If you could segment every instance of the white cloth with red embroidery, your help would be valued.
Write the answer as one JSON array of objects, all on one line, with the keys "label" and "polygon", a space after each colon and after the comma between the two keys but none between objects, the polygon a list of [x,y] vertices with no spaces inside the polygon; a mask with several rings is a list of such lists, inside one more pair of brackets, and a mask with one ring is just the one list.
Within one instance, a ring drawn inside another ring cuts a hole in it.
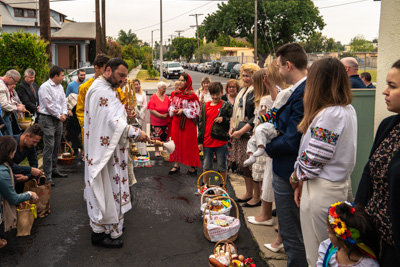
[{"label": "white cloth with red embroidery", "polygon": [[132,208],[129,187],[128,166],[128,138],[137,139],[140,130],[127,124],[127,115],[124,106],[120,101],[116,92],[104,78],[100,77],[93,82],[86,95],[84,120],[85,156],[85,189],[84,193],[87,204],[88,214],[90,218],[90,224],[94,232],[99,233],[104,232],[111,235],[112,238],[118,238],[122,233],[124,214]]}]

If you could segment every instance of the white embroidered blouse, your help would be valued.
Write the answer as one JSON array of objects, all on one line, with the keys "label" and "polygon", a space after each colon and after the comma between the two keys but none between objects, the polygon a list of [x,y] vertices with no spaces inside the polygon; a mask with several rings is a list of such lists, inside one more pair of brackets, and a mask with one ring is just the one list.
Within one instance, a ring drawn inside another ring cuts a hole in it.
[{"label": "white embroidered blouse", "polygon": [[298,157],[295,166],[297,177],[302,180],[321,178],[332,181],[341,181],[350,177],[355,165],[356,155],[357,133],[357,119],[355,109],[350,105],[345,106],[334,106],[323,109],[314,119],[311,123],[308,130],[302,137]]},{"label": "white embroidered blouse", "polygon": [[198,101],[192,101],[175,96],[171,99],[171,103],[169,109],[169,116],[171,117],[175,114],[172,112],[176,109],[183,109],[183,113],[185,114],[187,118],[192,119],[198,117],[200,113],[200,105]]}]

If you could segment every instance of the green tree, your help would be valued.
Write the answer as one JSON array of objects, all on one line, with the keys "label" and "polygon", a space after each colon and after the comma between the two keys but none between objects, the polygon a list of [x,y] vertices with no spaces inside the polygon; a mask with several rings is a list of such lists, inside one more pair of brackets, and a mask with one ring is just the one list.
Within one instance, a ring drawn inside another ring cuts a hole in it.
[{"label": "green tree", "polygon": [[139,49],[130,44],[123,47],[123,58],[126,59],[130,59],[134,60],[139,59],[139,55],[140,55]]},{"label": "green tree", "polygon": [[229,35],[225,34],[221,34],[217,37],[216,42],[218,46],[221,46],[223,47],[230,46],[231,38],[230,39]]},{"label": "green tree", "polygon": [[116,57],[122,58],[123,54],[123,46],[111,38],[108,38],[106,44],[106,54],[109,56],[113,58]]},{"label": "green tree", "polygon": [[375,50],[374,46],[371,41],[366,40],[364,36],[362,35],[358,35],[353,38],[352,38],[350,43],[349,43],[351,51],[354,52],[374,52]]},{"label": "green tree", "polygon": [[[259,1],[257,13],[258,41],[257,48],[258,46],[259,65],[263,66],[266,58],[278,48],[285,43],[304,40],[319,29],[322,30],[325,25],[317,7],[315,7],[312,0],[276,0],[272,1]],[[240,37],[244,38],[254,46],[254,1],[231,0],[227,3],[218,4],[218,10],[205,18],[204,23],[207,41],[214,41],[221,35],[227,34],[232,37]]]},{"label": "green tree", "polygon": [[[208,58],[213,54],[217,54],[221,52],[222,51],[222,47],[216,45],[218,44],[215,43],[207,43],[200,46],[200,53],[202,58]],[[197,56],[197,50],[196,48],[195,53]]]},{"label": "green tree", "polygon": [[135,33],[132,32],[131,29],[127,32],[121,29],[119,32],[117,40],[118,43],[122,45],[128,45],[130,44],[134,46],[138,46],[140,41]]},{"label": "green tree", "polygon": [[192,56],[194,52],[197,47],[197,41],[195,38],[191,38],[179,37],[181,38],[177,38],[173,39],[172,43],[175,49],[179,55],[186,58],[186,60],[189,60]]},{"label": "green tree", "polygon": [[326,52],[333,52],[338,51],[338,47],[336,41],[332,38],[328,38],[325,36],[323,36],[321,32],[315,32],[315,33],[308,37],[306,41],[304,42],[300,42],[300,43],[304,48],[307,53]]},{"label": "green tree", "polygon": [[46,53],[47,42],[46,42],[35,34],[23,32],[15,32],[11,33],[3,32],[0,36],[0,76],[2,76],[10,69],[16,69],[22,75],[27,68],[31,68],[35,70],[36,74],[36,82],[40,85],[48,79],[49,69],[48,62],[48,56]]}]

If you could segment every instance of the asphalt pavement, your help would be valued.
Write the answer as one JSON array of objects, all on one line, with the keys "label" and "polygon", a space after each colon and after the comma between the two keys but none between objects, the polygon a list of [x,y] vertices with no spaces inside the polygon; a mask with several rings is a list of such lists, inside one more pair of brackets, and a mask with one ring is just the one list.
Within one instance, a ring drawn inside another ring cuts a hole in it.
[{"label": "asphalt pavement", "polygon": [[[92,246],[90,239],[91,231],[83,197],[84,177],[83,179],[84,162],[75,159],[73,165],[59,166],[60,171],[68,174],[69,178],[54,178],[56,186],[52,188],[51,199],[51,214],[45,218],[38,218],[35,222],[30,237],[15,237],[15,230],[8,234],[8,245],[0,251],[0,266],[148,266],[208,266],[208,257],[212,252],[214,244],[204,238],[202,216],[200,209],[200,198],[194,195],[197,177],[186,175],[187,168],[181,167],[181,174],[167,175],[171,165],[160,158],[151,161],[152,167],[134,169],[138,183],[132,187],[132,198],[133,208],[125,216],[125,231],[122,237],[124,244],[123,248],[117,249],[110,249]],[[242,209],[239,207],[241,226],[238,239],[234,242],[240,254],[253,258],[258,266],[268,266],[261,257],[260,250],[244,220]],[[228,183],[228,192],[232,197],[236,197],[232,188]]]}]

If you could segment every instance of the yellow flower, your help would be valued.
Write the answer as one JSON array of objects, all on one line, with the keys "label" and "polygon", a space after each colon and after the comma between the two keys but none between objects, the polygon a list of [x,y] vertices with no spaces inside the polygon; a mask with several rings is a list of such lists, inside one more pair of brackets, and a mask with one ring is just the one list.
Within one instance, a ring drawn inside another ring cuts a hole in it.
[{"label": "yellow flower", "polygon": [[333,225],[334,230],[336,234],[340,236],[344,234],[347,228],[346,229],[346,225],[340,218],[339,220],[338,218],[334,220]]},{"label": "yellow flower", "polygon": [[335,207],[341,204],[341,202],[337,202],[333,204],[332,203],[331,207]]}]

